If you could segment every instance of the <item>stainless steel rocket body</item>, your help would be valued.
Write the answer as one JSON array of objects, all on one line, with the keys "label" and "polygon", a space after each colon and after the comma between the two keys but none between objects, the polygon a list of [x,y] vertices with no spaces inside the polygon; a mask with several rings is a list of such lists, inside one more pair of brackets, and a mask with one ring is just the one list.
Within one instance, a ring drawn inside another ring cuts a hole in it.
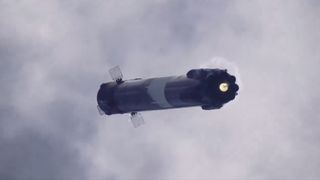
[{"label": "stainless steel rocket body", "polygon": [[[201,106],[204,110],[221,108],[223,104],[235,98],[236,93],[239,88],[235,83],[235,77],[228,74],[225,70],[215,69],[195,69],[189,71],[186,75],[144,79],[139,79],[129,80],[122,82],[111,82],[102,84],[98,92],[97,99],[100,109],[104,111],[106,115],[128,113],[141,111],[167,109],[196,106]],[[221,84],[224,83],[228,85],[228,91],[224,92],[221,91]]]}]

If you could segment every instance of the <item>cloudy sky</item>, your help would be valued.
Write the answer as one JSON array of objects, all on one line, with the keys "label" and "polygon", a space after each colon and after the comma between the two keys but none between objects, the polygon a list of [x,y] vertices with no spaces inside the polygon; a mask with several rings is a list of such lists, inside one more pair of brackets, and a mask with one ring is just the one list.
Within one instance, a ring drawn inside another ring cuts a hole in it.
[{"label": "cloudy sky", "polygon": [[[65,179],[112,180],[137,179],[320,179],[320,95],[320,19],[320,3],[316,0],[251,1],[246,0],[87,0],[0,0],[0,179],[12,180],[21,179],[61,180]],[[126,78],[167,76],[184,74],[190,69],[206,64],[214,65],[217,59],[232,65],[241,81],[239,96],[220,110],[203,111],[200,107],[142,113],[148,124],[135,130],[128,121],[128,115],[119,115],[104,117],[98,115],[96,107],[96,94],[100,83],[112,80],[106,71],[113,66],[120,65]]]}]

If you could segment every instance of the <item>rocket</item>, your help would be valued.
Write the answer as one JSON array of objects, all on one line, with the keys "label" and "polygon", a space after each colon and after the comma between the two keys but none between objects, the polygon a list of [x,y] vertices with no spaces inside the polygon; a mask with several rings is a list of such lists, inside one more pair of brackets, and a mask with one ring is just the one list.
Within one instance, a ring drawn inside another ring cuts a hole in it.
[{"label": "rocket", "polygon": [[139,112],[144,111],[158,110],[189,107],[199,106],[204,110],[220,109],[225,104],[234,99],[240,87],[236,84],[236,80],[235,76],[231,75],[224,69],[192,69],[184,75],[152,78],[144,79],[138,78],[124,81],[120,68],[117,66],[109,70],[111,76],[114,81],[101,84],[100,88],[97,94],[98,109],[101,115],[108,115],[130,113],[131,115],[131,120],[134,126],[137,127],[145,123]]}]

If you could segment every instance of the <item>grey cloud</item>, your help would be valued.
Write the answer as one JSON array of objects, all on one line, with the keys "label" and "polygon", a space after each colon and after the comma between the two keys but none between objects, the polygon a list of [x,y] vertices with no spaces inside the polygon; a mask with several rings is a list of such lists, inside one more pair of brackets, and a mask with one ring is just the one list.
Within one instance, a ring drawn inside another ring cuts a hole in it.
[{"label": "grey cloud", "polygon": [[73,150],[69,146],[69,142],[66,142],[62,139],[57,139],[54,137],[45,136],[29,130],[21,133],[24,135],[8,139],[1,139],[1,168],[0,175],[2,179],[72,179],[85,177],[84,171],[85,169],[80,164],[77,150]]},{"label": "grey cloud", "polygon": [[[0,1],[0,90],[1,94],[0,111],[0,177],[7,179],[203,179],[263,179],[278,178],[319,179],[319,140],[317,108],[319,104],[319,51],[320,25],[317,20],[319,15],[319,7],[315,1],[253,2],[244,0],[240,1],[142,1],[61,1],[57,0],[43,1]],[[99,117],[96,110],[95,96],[100,83],[110,80],[107,74],[108,67],[120,65],[126,78],[178,75],[206,63],[214,56],[223,56],[239,67],[242,82],[241,93],[235,101],[216,111],[204,111],[194,108],[143,113],[147,123],[143,128],[135,129],[127,122],[128,116]]]}]

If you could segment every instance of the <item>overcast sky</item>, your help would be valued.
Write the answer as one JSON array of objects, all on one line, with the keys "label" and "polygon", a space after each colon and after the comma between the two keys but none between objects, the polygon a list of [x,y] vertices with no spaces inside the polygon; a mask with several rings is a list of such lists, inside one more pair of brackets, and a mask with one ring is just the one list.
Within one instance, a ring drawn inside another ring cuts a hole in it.
[{"label": "overcast sky", "polygon": [[[280,1],[250,0],[80,0],[0,0],[0,179],[12,180],[21,179],[57,180],[86,179],[90,180],[159,179],[320,179],[320,95],[320,4],[318,0],[284,0]],[[236,100],[226,104],[221,110],[203,111],[200,107],[165,111],[143,112],[147,124],[135,130],[128,121],[129,115],[119,115],[104,117],[98,115],[96,107],[96,94],[100,84],[111,80],[107,69],[119,64],[126,78],[143,78],[185,74],[188,70],[207,64],[215,65],[217,59],[230,64],[238,71],[237,76],[241,76],[240,93]]]}]

